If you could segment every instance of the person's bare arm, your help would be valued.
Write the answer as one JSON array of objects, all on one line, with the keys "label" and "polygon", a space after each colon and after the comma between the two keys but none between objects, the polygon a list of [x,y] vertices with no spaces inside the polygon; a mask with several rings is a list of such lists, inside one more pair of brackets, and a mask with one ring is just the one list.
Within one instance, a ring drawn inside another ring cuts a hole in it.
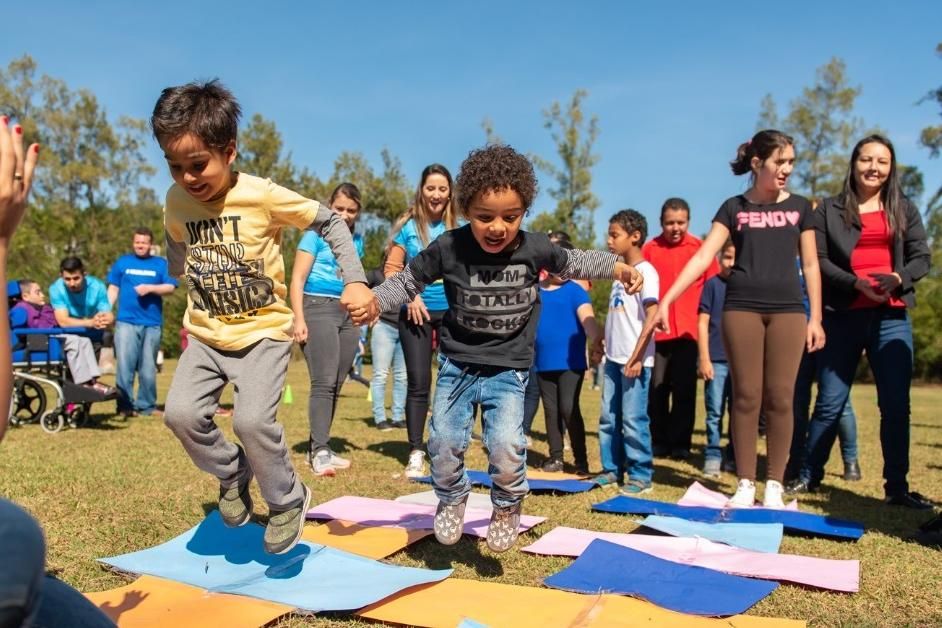
[{"label": "person's bare arm", "polygon": [[294,340],[299,343],[304,343],[307,339],[308,331],[303,311],[303,287],[316,259],[311,253],[299,249],[296,252],[289,289],[290,304],[294,317]]},{"label": "person's bare arm", "polygon": [[709,350],[709,328],[710,314],[705,312],[698,313],[698,337],[697,341],[699,358],[698,359],[698,373],[703,379],[708,381],[714,379],[714,373]]}]

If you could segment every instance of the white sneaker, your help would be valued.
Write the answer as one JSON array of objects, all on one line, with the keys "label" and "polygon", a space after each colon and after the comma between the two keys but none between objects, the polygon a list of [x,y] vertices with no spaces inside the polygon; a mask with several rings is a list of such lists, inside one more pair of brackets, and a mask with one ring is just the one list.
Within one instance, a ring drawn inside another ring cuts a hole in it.
[{"label": "white sneaker", "polygon": [[312,469],[313,473],[317,476],[332,477],[336,475],[336,471],[334,467],[331,463],[331,455],[328,450],[322,449],[313,456],[309,457],[309,463]]},{"label": "white sneaker", "polygon": [[405,476],[408,478],[419,478],[427,476],[425,461],[425,452],[418,450],[414,450],[410,453],[408,462],[405,469]]},{"label": "white sneaker", "polygon": [[786,506],[783,501],[783,497],[784,487],[779,481],[769,480],[766,484],[763,503],[764,508],[782,509]]},{"label": "white sneaker", "polygon": [[341,457],[330,451],[330,463],[334,468],[339,469],[348,469],[351,465],[351,461],[347,459]]},{"label": "white sneaker", "polygon": [[756,487],[753,481],[746,479],[740,479],[738,485],[736,492],[727,502],[727,507],[739,508],[752,507],[755,502]]}]

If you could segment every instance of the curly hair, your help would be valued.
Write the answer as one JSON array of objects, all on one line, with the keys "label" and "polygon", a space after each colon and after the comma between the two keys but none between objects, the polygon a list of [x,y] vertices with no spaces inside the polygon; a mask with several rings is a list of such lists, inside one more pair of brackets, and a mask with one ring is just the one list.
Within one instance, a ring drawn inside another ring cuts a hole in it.
[{"label": "curly hair", "polygon": [[648,231],[646,218],[638,211],[631,209],[624,209],[615,213],[609,220],[609,224],[615,224],[621,227],[629,236],[635,232],[640,232],[639,246],[646,241]]},{"label": "curly hair", "polygon": [[530,207],[537,193],[537,182],[533,167],[528,158],[506,145],[489,145],[483,148],[472,150],[461,165],[456,181],[456,199],[461,213],[467,218],[467,210],[475,196],[480,193],[509,189],[514,191],[519,195],[525,210]]}]

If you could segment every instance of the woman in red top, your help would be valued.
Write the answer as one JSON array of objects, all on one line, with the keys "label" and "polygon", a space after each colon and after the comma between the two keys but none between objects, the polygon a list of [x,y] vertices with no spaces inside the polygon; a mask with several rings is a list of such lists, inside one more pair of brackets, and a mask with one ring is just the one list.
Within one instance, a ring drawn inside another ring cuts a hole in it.
[{"label": "woman in red top", "polygon": [[808,433],[807,458],[790,493],[815,490],[823,478],[823,470],[836,435],[839,418],[846,403],[861,355],[865,349],[877,388],[881,419],[880,432],[884,461],[886,503],[920,509],[932,508],[930,503],[918,493],[910,492],[907,480],[909,450],[910,392],[913,360],[912,330],[907,310],[915,305],[914,283],[927,274],[931,260],[925,231],[917,208],[901,193],[893,144],[881,135],[871,135],[858,142],[853,151],[842,195],[825,200],[815,214],[817,245],[823,282],[824,326],[828,341],[818,358],[818,394]]}]

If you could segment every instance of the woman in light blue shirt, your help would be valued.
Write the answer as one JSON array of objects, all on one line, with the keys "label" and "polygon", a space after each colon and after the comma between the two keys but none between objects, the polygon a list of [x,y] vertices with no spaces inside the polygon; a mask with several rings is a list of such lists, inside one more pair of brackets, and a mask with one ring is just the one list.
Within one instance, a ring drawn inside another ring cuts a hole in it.
[{"label": "woman in light blue shirt", "polygon": [[[290,299],[294,317],[294,339],[302,346],[310,376],[309,412],[310,432],[310,444],[308,462],[316,476],[334,476],[337,470],[350,467],[350,461],[335,454],[329,446],[329,434],[340,390],[351,367],[357,350],[359,331],[339,302],[344,286],[341,272],[336,259],[324,239],[312,231],[306,231],[298,245],[290,285]],[[362,205],[359,189],[351,183],[341,183],[333,192],[329,201],[330,207],[343,218],[353,232]],[[353,240],[359,256],[363,257],[363,241],[359,234],[353,233]]]}]

